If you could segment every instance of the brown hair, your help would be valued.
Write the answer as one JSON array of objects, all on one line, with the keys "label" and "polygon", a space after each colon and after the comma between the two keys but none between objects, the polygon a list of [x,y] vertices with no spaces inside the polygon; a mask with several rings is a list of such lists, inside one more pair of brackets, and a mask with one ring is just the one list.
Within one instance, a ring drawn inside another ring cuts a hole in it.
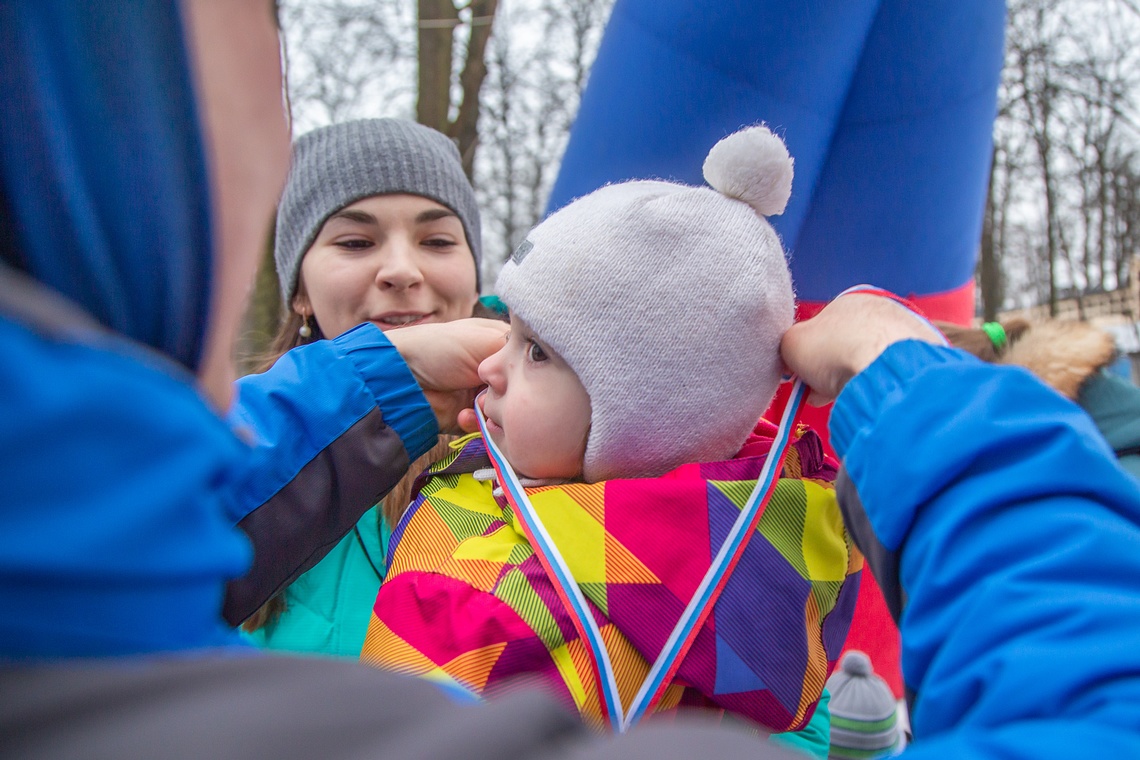
[{"label": "brown hair", "polygon": [[272,367],[280,357],[292,349],[318,340],[324,337],[312,317],[308,318],[312,333],[307,339],[300,335],[300,329],[305,322],[305,318],[293,310],[289,305],[285,304],[283,314],[276,333],[263,353],[256,356],[254,360],[254,373],[263,373]]}]

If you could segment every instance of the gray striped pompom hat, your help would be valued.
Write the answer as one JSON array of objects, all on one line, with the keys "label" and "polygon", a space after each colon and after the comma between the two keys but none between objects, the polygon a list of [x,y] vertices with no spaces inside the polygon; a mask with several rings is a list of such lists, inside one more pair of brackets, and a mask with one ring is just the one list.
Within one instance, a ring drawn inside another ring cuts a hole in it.
[{"label": "gray striped pompom hat", "polygon": [[896,754],[901,748],[901,735],[899,730],[896,701],[887,683],[873,672],[870,660],[863,652],[853,650],[845,653],[838,668],[827,681],[827,688],[830,694],[831,744],[829,757],[862,760]]},{"label": "gray striped pompom hat", "polygon": [[296,291],[301,261],[327,219],[339,209],[374,195],[404,193],[430,198],[457,213],[475,260],[477,277],[481,262],[481,222],[474,192],[463,170],[457,147],[448,137],[433,129],[408,120],[386,118],[356,120],[313,130],[294,142],[291,168],[277,212],[275,258],[283,297],[288,305]]}]

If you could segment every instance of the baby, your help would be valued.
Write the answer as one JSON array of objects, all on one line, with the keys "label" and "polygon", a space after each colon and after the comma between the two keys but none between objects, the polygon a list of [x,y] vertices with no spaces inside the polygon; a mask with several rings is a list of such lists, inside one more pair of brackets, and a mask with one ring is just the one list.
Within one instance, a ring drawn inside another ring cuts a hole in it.
[{"label": "baby", "polygon": [[[533,546],[511,489],[498,489],[482,475],[489,464],[486,444],[478,434],[458,441],[456,452],[421,477],[417,498],[393,534],[387,578],[380,589],[362,658],[487,695],[517,681],[546,683],[594,723],[615,722],[601,681],[611,669],[620,713],[630,705],[750,495],[772,447],[775,426],[760,420],[780,381],[779,340],[793,320],[794,294],[781,243],[764,216],[781,213],[790,195],[792,163],[782,142],[764,127],[752,127],[720,141],[705,160],[704,176],[714,190],[646,180],[607,186],[570,204],[538,225],[504,265],[496,287],[512,314],[507,344],[479,368],[487,389],[479,402],[488,435],[526,488],[524,493],[588,606],[593,622],[580,619],[554,579],[545,549]],[[800,729],[809,721],[850,624],[861,559],[848,541],[830,484],[836,472],[813,432],[796,430],[770,501],[733,571],[651,710],[698,707],[733,711],[774,732]],[[591,645],[589,629],[598,630],[602,646]]]}]

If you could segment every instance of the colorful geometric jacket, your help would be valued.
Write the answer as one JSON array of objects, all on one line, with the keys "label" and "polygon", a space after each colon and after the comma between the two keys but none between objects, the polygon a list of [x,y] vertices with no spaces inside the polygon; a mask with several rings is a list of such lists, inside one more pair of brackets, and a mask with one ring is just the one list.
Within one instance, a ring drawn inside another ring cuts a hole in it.
[{"label": "colorful geometric jacket", "polygon": [[[521,682],[546,684],[595,725],[603,726],[605,714],[586,649],[506,501],[492,494],[493,484],[470,473],[491,466],[478,435],[456,441],[456,452],[423,475],[418,495],[394,532],[388,558],[389,571],[376,600],[361,659],[378,666],[460,686],[486,696]],[[808,722],[842,646],[850,622],[863,559],[846,534],[831,484],[836,472],[814,432],[801,430],[793,437],[779,482],[741,559],[657,709],[666,711],[680,706],[722,709],[745,717],[772,731],[798,730]],[[734,460],[686,465],[659,477],[527,488],[527,493],[591,605],[612,661],[623,706],[629,705],[751,491],[768,452],[776,428],[763,420]]]}]

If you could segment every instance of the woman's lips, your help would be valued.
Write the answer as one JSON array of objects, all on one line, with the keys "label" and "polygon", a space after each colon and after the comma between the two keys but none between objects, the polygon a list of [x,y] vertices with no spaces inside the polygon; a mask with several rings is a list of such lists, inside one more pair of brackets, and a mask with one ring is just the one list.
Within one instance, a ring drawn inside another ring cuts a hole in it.
[{"label": "woman's lips", "polygon": [[368,319],[383,330],[395,329],[412,325],[423,324],[431,320],[435,313],[411,312],[389,312]]}]

